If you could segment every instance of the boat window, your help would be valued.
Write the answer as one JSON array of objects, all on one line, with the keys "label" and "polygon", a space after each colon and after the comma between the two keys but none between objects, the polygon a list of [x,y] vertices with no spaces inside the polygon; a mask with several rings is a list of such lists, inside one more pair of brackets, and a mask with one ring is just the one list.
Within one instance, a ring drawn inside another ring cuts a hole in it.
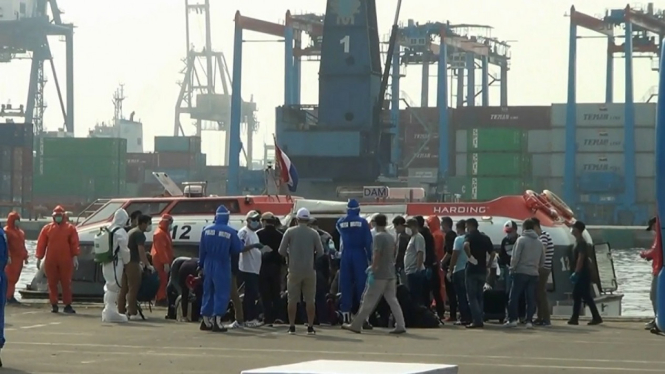
[{"label": "boat window", "polygon": [[116,211],[121,208],[124,203],[122,202],[109,202],[83,221],[80,225],[87,224],[91,224],[105,221],[111,218]]},{"label": "boat window", "polygon": [[156,216],[163,212],[166,207],[170,204],[170,201],[134,201],[129,204],[125,209],[129,215],[138,210],[142,212],[142,214],[152,216]]},{"label": "boat window", "polygon": [[172,215],[191,215],[195,214],[200,215],[207,215],[214,216],[217,209],[220,205],[224,205],[229,210],[230,214],[238,214],[240,211],[240,207],[238,201],[233,199],[204,199],[200,200],[179,200],[169,213]]}]

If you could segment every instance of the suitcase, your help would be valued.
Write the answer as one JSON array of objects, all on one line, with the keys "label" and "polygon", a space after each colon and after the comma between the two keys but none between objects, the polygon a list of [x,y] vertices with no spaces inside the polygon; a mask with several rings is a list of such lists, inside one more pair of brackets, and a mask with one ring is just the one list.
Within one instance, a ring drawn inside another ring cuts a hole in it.
[{"label": "suitcase", "polygon": [[484,308],[484,321],[497,320],[503,324],[506,318],[506,313],[508,300],[508,296],[505,292],[501,290],[497,291],[497,290],[485,290],[483,294]]}]

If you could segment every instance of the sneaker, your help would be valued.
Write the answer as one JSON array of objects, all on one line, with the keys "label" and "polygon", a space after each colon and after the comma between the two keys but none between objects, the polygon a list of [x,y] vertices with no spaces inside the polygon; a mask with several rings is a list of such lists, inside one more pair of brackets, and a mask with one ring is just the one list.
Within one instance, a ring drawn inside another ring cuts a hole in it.
[{"label": "sneaker", "polygon": [[389,334],[393,334],[395,335],[402,334],[406,333],[406,329],[404,328],[396,328],[390,331],[389,330]]},{"label": "sneaker", "polygon": [[21,304],[16,298],[12,297],[12,298],[7,300],[7,304]]},{"label": "sneaker", "polygon": [[579,324],[578,320],[574,320],[572,319],[568,321],[567,324],[570,325],[579,325]]},{"label": "sneaker", "polygon": [[291,335],[295,335],[296,333],[296,329],[295,325],[291,325],[288,330],[288,333]]},{"label": "sneaker", "polygon": [[540,325],[538,326],[545,327],[550,327],[552,326],[551,321],[541,321]]},{"label": "sneaker", "polygon": [[465,326],[468,329],[480,329],[484,328],[484,324],[477,325],[473,323],[470,324]]},{"label": "sneaker", "polygon": [[450,317],[448,317],[442,320],[445,322],[456,322],[456,318]]},{"label": "sneaker", "polygon": [[283,320],[279,319],[275,319],[274,324],[277,325],[281,325],[286,323]]},{"label": "sneaker", "polygon": [[251,321],[245,322],[245,327],[252,328],[257,328],[263,326],[263,322],[259,321],[255,319]]},{"label": "sneaker", "polygon": [[243,329],[244,327],[242,323],[240,323],[236,320],[228,327],[231,329]]},{"label": "sneaker", "polygon": [[655,320],[653,320],[645,324],[645,330],[650,330],[657,326]]},{"label": "sneaker", "polygon": [[206,324],[205,320],[202,320],[200,326],[200,330],[203,331],[212,331],[212,326]]},{"label": "sneaker", "polygon": [[533,329],[533,324],[529,322],[527,322],[526,325],[526,329]]},{"label": "sneaker", "polygon": [[509,321],[505,323],[504,324],[503,326],[507,328],[513,328],[518,326],[518,322],[516,321]]},{"label": "sneaker", "polygon": [[64,309],[63,310],[64,313],[70,314],[74,314],[76,313],[74,309],[73,309],[71,305],[66,305]]},{"label": "sneaker", "polygon": [[308,326],[307,330],[307,334],[310,335],[316,335],[316,333],[313,327],[312,326]]},{"label": "sneaker", "polygon": [[221,332],[223,333],[228,331],[228,330],[223,324],[219,323],[213,323],[212,330],[214,332]]},{"label": "sneaker", "polygon": [[373,326],[367,321],[365,321],[362,326],[363,330],[373,330]]},{"label": "sneaker", "polygon": [[128,320],[131,321],[136,321],[141,319],[142,318],[138,315],[127,315]]},{"label": "sneaker", "polygon": [[341,328],[345,330],[353,332],[359,334],[361,333],[361,330],[357,330],[353,328],[351,324],[347,324],[345,323],[346,324],[342,324]]},{"label": "sneaker", "polygon": [[603,323],[603,320],[601,319],[593,319],[586,324],[590,326],[599,325]]},{"label": "sneaker", "polygon": [[52,307],[51,312],[54,313],[59,313],[59,309],[57,304],[53,304]]}]

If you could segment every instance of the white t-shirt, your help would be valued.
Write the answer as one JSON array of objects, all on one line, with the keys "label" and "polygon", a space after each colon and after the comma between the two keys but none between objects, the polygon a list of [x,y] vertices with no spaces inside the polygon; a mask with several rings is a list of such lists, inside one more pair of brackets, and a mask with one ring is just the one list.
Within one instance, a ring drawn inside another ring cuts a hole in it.
[{"label": "white t-shirt", "polygon": [[[248,273],[259,274],[262,262],[262,252],[258,249],[251,249],[248,251],[240,254],[239,263],[239,271]],[[260,243],[260,241],[256,232],[251,230],[245,226],[238,231],[238,236],[244,246]]]}]

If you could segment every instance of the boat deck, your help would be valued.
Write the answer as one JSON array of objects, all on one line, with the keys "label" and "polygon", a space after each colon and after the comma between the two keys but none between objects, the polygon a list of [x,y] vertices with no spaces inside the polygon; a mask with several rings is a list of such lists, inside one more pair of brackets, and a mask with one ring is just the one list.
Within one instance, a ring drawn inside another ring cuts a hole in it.
[{"label": "boat deck", "polygon": [[568,326],[559,320],[552,328],[529,331],[522,329],[507,330],[497,325],[490,325],[484,330],[470,330],[448,325],[439,329],[413,330],[403,336],[387,336],[385,330],[379,329],[358,335],[335,328],[320,328],[317,336],[306,336],[302,326],[296,336],[287,336],[285,327],[236,330],[223,334],[200,332],[197,325],[164,320],[164,310],[153,311],[148,320],[119,325],[101,324],[99,307],[80,307],[76,315],[52,315],[44,306],[11,306],[6,309],[6,345],[2,352],[4,371],[15,373],[54,374],[88,374],[93,371],[108,374],[170,373],[215,374],[221,373],[236,374],[243,370],[320,359],[359,360],[367,361],[459,364],[461,374],[487,373],[504,374],[560,373],[565,370],[595,374],[606,374],[610,372],[659,373],[665,372],[665,359],[661,356],[665,337],[651,334],[643,329],[643,324],[636,322],[610,322],[598,327]]}]

